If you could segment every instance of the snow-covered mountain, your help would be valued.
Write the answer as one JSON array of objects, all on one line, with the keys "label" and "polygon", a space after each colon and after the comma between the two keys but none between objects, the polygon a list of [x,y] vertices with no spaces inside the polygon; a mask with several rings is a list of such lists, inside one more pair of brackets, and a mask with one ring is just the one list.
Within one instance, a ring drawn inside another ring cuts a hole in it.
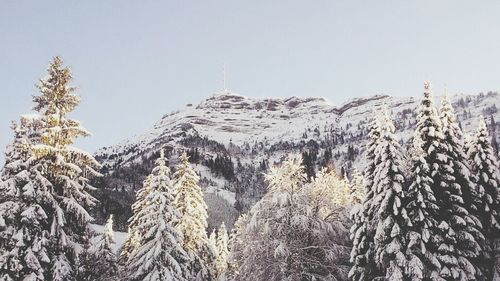
[{"label": "snow-covered mountain", "polygon": [[[225,209],[234,207],[238,210],[248,209],[265,191],[262,172],[289,153],[303,153],[310,176],[320,166],[333,163],[338,169],[348,173],[354,167],[363,168],[362,156],[367,135],[367,125],[371,118],[385,106],[394,118],[399,137],[405,142],[413,135],[417,107],[420,97],[394,97],[382,95],[354,99],[337,106],[322,98],[250,98],[227,91],[215,94],[198,104],[189,104],[179,110],[163,116],[149,131],[127,139],[114,146],[103,148],[96,152],[97,159],[103,163],[105,176],[97,185],[113,190],[113,194],[104,195],[106,200],[120,202],[116,208],[126,206],[133,199],[132,190],[139,188],[153,157],[162,146],[171,153],[171,165],[176,164],[176,156],[180,150],[188,150],[207,192],[207,201],[213,201],[212,212],[219,212],[221,218],[230,223],[236,212],[232,210],[227,214]],[[498,114],[496,104],[500,104],[500,93],[490,92],[486,94],[470,95],[455,95],[451,97],[461,125],[466,132],[473,130],[482,114],[487,117],[491,132],[497,131]],[[129,199],[114,201],[118,197],[125,197]],[[435,101],[438,106],[441,97],[436,97]],[[103,212],[114,208],[108,206]]]},{"label": "snow-covered mountain", "polygon": [[[354,100],[340,107],[335,106],[323,98],[302,98],[294,97],[286,99],[261,99],[249,98],[229,92],[216,94],[196,105],[189,104],[181,110],[166,115],[154,125],[153,129],[143,134],[132,137],[114,146],[100,149],[96,154],[107,165],[126,164],[144,153],[149,151],[160,144],[168,143],[175,146],[175,141],[181,139],[187,135],[198,135],[220,143],[226,146],[231,145],[241,146],[261,142],[270,145],[283,141],[298,142],[304,139],[304,132],[316,127],[325,128],[339,127],[348,118],[342,118],[344,112],[350,109],[370,102],[378,107],[386,97],[382,96]],[[369,111],[373,107],[363,107]]]}]

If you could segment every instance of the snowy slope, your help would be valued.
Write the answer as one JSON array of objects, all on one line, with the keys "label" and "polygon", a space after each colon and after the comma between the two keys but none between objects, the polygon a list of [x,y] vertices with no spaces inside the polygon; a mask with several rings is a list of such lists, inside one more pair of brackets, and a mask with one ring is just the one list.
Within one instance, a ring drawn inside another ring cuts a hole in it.
[{"label": "snowy slope", "polygon": [[227,145],[231,142],[236,145],[241,145],[246,142],[250,143],[267,140],[271,143],[276,140],[284,138],[292,140],[300,139],[303,132],[312,124],[331,124],[338,116],[332,105],[322,98],[310,98],[304,99],[300,98],[280,99],[256,99],[248,98],[232,93],[220,93],[214,95],[196,106],[188,105],[183,109],[164,116],[151,130],[145,133],[128,139],[115,146],[104,148],[98,151],[97,155],[102,156],[116,153],[122,155],[132,147],[137,148],[123,158],[124,163],[135,156],[134,151],[143,151],[152,146],[157,142],[173,137],[173,139],[185,132],[195,132],[200,135]]},{"label": "snowy slope", "polygon": [[[114,234],[115,243],[113,246],[113,251],[116,253],[118,253],[123,244],[124,244],[127,237],[127,233],[123,232],[115,231]],[[91,224],[91,228],[97,233],[95,234],[101,235],[104,231],[104,226],[102,225],[95,224]]]},{"label": "snowy slope", "polygon": [[[263,142],[267,147],[280,141],[298,142],[304,139],[304,132],[312,128],[317,128],[321,131],[338,131],[342,130],[347,134],[356,134],[359,126],[364,124],[384,105],[389,109],[396,120],[405,109],[414,112],[420,98],[408,97],[374,96],[366,98],[357,98],[337,107],[323,98],[304,98],[294,97],[286,99],[275,98],[261,99],[250,98],[228,92],[213,95],[196,106],[190,104],[181,110],[166,115],[154,125],[152,129],[142,134],[129,138],[114,146],[100,149],[96,154],[104,164],[115,164],[118,158],[124,164],[147,151],[156,147],[161,143],[168,143],[173,145],[186,134],[197,134],[226,145],[231,143],[238,146],[248,143]],[[455,105],[459,100],[469,97],[474,99],[465,109],[471,111],[471,115],[464,124],[465,131],[469,131],[477,125],[478,116],[482,114],[484,109],[496,104],[500,104],[500,95],[496,93],[491,93],[479,99],[478,95],[456,95],[451,97]],[[397,132],[404,140],[412,136],[411,127]],[[456,105],[456,109],[460,115],[461,108]],[[498,113],[492,114],[497,120]],[[436,104],[441,99],[436,96]],[[118,156],[110,159],[113,154]],[[308,139],[314,138],[309,135]]]}]

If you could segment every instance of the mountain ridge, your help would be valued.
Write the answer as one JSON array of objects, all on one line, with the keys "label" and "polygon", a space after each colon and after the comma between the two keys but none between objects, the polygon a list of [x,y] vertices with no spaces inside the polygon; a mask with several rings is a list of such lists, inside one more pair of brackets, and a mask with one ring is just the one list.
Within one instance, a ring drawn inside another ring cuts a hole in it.
[{"label": "mountain ridge", "polygon": [[[133,192],[141,185],[150,163],[160,149],[165,147],[171,157],[171,166],[175,166],[177,155],[182,151],[188,151],[194,165],[202,180],[202,184],[206,191],[221,198],[213,197],[212,206],[226,204],[225,208],[233,208],[231,217],[235,217],[234,213],[248,210],[265,192],[265,183],[262,174],[269,166],[279,162],[289,153],[300,153],[304,156],[309,176],[313,176],[320,167],[326,165],[335,165],[340,172],[349,174],[352,168],[364,169],[362,158],[367,135],[367,125],[376,112],[386,106],[395,122],[397,134],[405,148],[409,150],[408,141],[412,137],[416,121],[416,108],[420,99],[415,97],[395,97],[387,95],[377,95],[352,99],[338,106],[321,97],[251,98],[230,92],[223,92],[212,95],[196,104],[188,104],[181,109],[165,115],[153,125],[152,129],[123,141],[114,146],[102,148],[95,153],[96,158],[104,165],[104,180],[96,185],[113,190],[120,190],[133,200]],[[498,113],[496,106],[500,101],[500,93],[490,92],[485,94],[450,96],[461,125],[467,133],[475,128],[481,114],[492,120],[489,128],[497,141]],[[441,97],[435,97],[435,105],[439,105]],[[232,221],[225,221],[230,226]],[[129,202],[122,206],[128,207]]]}]

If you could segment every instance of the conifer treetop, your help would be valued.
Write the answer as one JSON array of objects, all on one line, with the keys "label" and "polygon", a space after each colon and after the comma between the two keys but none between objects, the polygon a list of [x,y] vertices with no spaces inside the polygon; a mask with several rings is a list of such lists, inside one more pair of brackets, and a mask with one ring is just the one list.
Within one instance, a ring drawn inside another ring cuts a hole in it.
[{"label": "conifer treetop", "polygon": [[201,249],[202,246],[207,243],[207,235],[206,231],[208,214],[207,213],[208,208],[203,197],[203,193],[199,184],[199,177],[189,163],[189,158],[185,152],[180,157],[180,162],[177,166],[174,176],[176,182],[175,187],[176,194],[174,203],[176,208],[180,213],[181,217],[178,227],[184,234],[185,249],[189,252],[196,252]]},{"label": "conifer treetop", "polygon": [[474,175],[474,180],[478,187],[478,192],[482,198],[479,210],[479,216],[483,223],[485,234],[489,237],[497,237],[500,230],[500,167],[492,147],[488,131],[484,117],[481,117],[476,131],[467,144],[467,156],[470,162],[471,170]]},{"label": "conifer treetop", "polygon": [[55,56],[47,69],[48,73],[48,77],[44,79],[40,79],[37,86],[41,94],[41,95],[32,97],[35,104],[33,109],[45,115],[49,115],[58,114],[62,116],[74,110],[79,105],[81,98],[74,94],[76,88],[70,85],[73,78],[69,67],[65,67],[62,60],[59,56]]},{"label": "conifer treetop", "polygon": [[107,244],[111,245],[115,243],[113,227],[113,215],[111,214],[108,219],[105,225],[105,229],[104,230],[106,242]]}]

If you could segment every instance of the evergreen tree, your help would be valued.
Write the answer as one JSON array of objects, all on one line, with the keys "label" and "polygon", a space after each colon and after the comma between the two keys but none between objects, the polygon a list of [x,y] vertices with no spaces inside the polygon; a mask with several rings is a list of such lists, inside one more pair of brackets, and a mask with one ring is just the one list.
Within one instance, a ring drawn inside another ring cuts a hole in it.
[{"label": "evergreen tree", "polygon": [[[476,132],[467,145],[467,156],[471,167],[472,179],[475,183],[480,197],[480,203],[477,208],[479,218],[481,219],[486,240],[486,249],[482,254],[487,255],[486,251],[491,251],[489,254],[490,260],[483,261],[490,270],[494,267],[494,257],[498,256],[499,251],[494,242],[500,238],[500,178],[499,171],[500,167],[490,144],[488,132],[484,118],[481,118]],[[490,277],[493,272],[486,272]]]},{"label": "evergreen tree", "polygon": [[[431,237],[428,249],[432,256],[435,252],[439,266],[439,276],[444,280],[474,280],[475,270],[467,256],[474,253],[460,250],[461,247],[476,247],[477,243],[469,231],[468,224],[472,219],[464,206],[460,185],[455,180],[453,163],[451,159],[452,155],[447,139],[443,132],[443,126],[434,107],[429,83],[425,83],[424,97],[419,108],[416,135],[420,136],[424,159],[429,167],[431,186],[439,210],[437,214],[430,212],[430,216],[437,215],[433,219],[437,225],[436,231]],[[458,241],[464,244],[457,246]]]},{"label": "evergreen tree", "polygon": [[176,171],[174,175],[176,182],[176,190],[175,205],[181,216],[178,227],[184,235],[184,243],[186,251],[191,252],[197,252],[203,244],[207,243],[207,236],[206,232],[207,224],[207,206],[203,198],[202,190],[198,184],[199,178],[198,176],[191,167],[187,156],[184,152],[180,158],[180,164],[176,167]]},{"label": "evergreen tree", "polygon": [[206,265],[211,269],[213,270],[212,275],[212,277],[216,278],[217,274],[217,257],[218,253],[217,248],[217,236],[216,229],[213,229],[208,239],[207,249],[211,252],[209,252],[209,257],[211,258],[207,259],[210,263]]},{"label": "evergreen tree", "polygon": [[188,156],[184,152],[180,157],[180,163],[177,167],[174,177],[176,181],[175,188],[176,192],[175,205],[181,216],[177,226],[184,236],[184,248],[193,262],[191,276],[200,280],[209,280],[213,274],[214,269],[209,266],[215,261],[211,260],[203,260],[202,253],[202,249],[204,258],[212,258],[213,254],[208,245],[208,239],[206,231],[207,225],[207,206],[203,198],[202,190],[198,184],[199,178],[190,165]]},{"label": "evergreen tree", "polygon": [[208,243],[214,250],[215,248],[215,253],[217,254],[216,246],[217,240],[217,236],[215,228],[211,233],[209,237],[209,243]]},{"label": "evergreen tree", "polygon": [[118,269],[116,256],[113,250],[113,245],[115,244],[114,233],[112,228],[113,224],[112,214],[106,224],[102,233],[96,233],[92,240],[94,243],[85,248],[80,256],[80,263],[79,272],[77,278],[78,281],[104,281],[111,280],[118,273]]},{"label": "evergreen tree", "polygon": [[437,225],[436,231],[431,237],[428,249],[431,253],[435,253],[439,264],[439,276],[444,280],[468,280],[461,268],[460,260],[456,253],[455,248],[457,241],[457,234],[452,224],[452,219],[456,222],[460,219],[450,212],[463,208],[456,205],[456,200],[453,202],[449,199],[455,199],[460,200],[454,187],[450,186],[451,177],[450,173],[451,169],[448,153],[448,148],[446,144],[441,121],[433,104],[433,99],[430,90],[430,83],[425,83],[424,97],[419,108],[417,123],[417,130],[416,135],[421,137],[421,147],[424,152],[423,158],[429,167],[430,179],[432,183],[431,188],[434,194],[439,210],[437,214],[431,212],[430,215],[436,215],[434,219]]},{"label": "evergreen tree", "polygon": [[247,214],[241,214],[235,222],[229,242],[230,248],[231,250],[228,257],[229,263],[229,274],[230,280],[239,280],[239,271],[240,263],[244,258],[244,250],[246,242],[249,239],[244,235],[247,233],[245,229],[249,222]]},{"label": "evergreen tree", "polygon": [[405,182],[403,166],[403,157],[399,143],[394,133],[395,128],[389,116],[385,114],[383,120],[381,135],[375,150],[375,162],[380,163],[375,169],[372,188],[375,194],[372,203],[372,209],[376,216],[377,225],[374,237],[375,257],[377,265],[382,271],[387,280],[403,280],[405,276],[406,259],[405,254],[405,246],[406,224],[408,219],[405,207],[403,203],[406,191],[404,186]]},{"label": "evergreen tree", "polygon": [[52,205],[47,211],[50,224],[50,234],[51,272],[52,280],[73,280],[72,274],[76,269],[80,244],[88,242],[90,230],[88,225],[92,218],[83,206],[94,206],[96,201],[88,192],[89,186],[87,177],[101,175],[93,169],[100,166],[92,155],[79,149],[71,147],[77,137],[91,135],[75,120],[67,119],[67,114],[74,110],[80,102],[80,98],[74,94],[75,88],[70,85],[72,78],[69,68],[63,66],[63,62],[59,57],[55,57],[48,70],[49,77],[40,81],[39,88],[41,94],[33,98],[35,105],[34,109],[39,113],[34,119],[34,125],[41,140],[33,146],[33,153],[37,160],[33,168],[36,175],[38,188],[49,191],[52,196],[47,196],[45,203]]},{"label": "evergreen tree", "polygon": [[437,215],[434,219],[437,225],[436,232],[431,236],[429,246],[427,250],[431,253],[435,253],[439,264],[439,276],[444,280],[457,280],[460,276],[460,270],[457,257],[455,254],[456,235],[450,226],[449,221],[450,217],[445,217],[442,210],[453,206],[444,205],[446,195],[443,188],[448,184],[446,175],[448,167],[447,147],[444,143],[444,137],[441,122],[438,117],[436,109],[433,104],[433,99],[430,90],[430,84],[426,81],[424,93],[424,97],[421,102],[418,113],[416,135],[421,137],[421,147],[424,153],[423,157],[429,168],[430,179],[432,183],[431,188],[436,198],[436,202],[440,209],[437,214],[430,212],[430,215]]},{"label": "evergreen tree", "polygon": [[139,245],[139,235],[137,232],[137,227],[140,222],[142,218],[140,214],[143,209],[149,204],[148,200],[149,196],[154,190],[151,181],[153,177],[153,174],[149,174],[146,178],[143,183],[143,187],[137,191],[136,196],[136,201],[132,205],[132,210],[133,214],[129,220],[128,231],[126,240],[120,251],[119,264],[123,266],[127,264],[129,260],[131,254],[136,250]]},{"label": "evergreen tree", "polygon": [[[129,259],[132,252],[138,247],[139,243],[139,239],[138,234],[134,229],[129,226],[128,229],[127,233],[127,237],[125,241],[120,250],[119,256],[118,259],[118,264],[122,267],[126,265]],[[135,212],[134,215],[138,214],[138,212]],[[130,219],[129,222],[130,224]]]},{"label": "evergreen tree", "polygon": [[[453,108],[446,94],[442,101],[442,105],[440,109],[442,127],[444,138],[444,143],[447,147],[446,154],[448,158],[448,165],[446,177],[448,184],[442,187],[445,196],[441,196],[444,202],[443,207],[448,206],[452,207],[451,209],[441,208],[442,212],[452,228],[456,235],[456,241],[455,250],[461,270],[461,275],[471,280],[481,280],[488,275],[488,270],[484,265],[484,258],[489,259],[486,252],[479,256],[485,244],[482,225],[478,218],[478,207],[481,201],[475,184],[469,178],[470,174],[470,169],[468,164],[463,141],[463,134],[457,123]],[[469,268],[474,265],[474,269]]]},{"label": "evergreen tree", "polygon": [[[365,193],[365,181],[363,176],[357,169],[353,169],[353,176],[351,182],[351,200],[353,204],[350,214],[352,222],[352,225],[350,229],[350,238],[353,242],[353,247],[351,251],[351,257],[356,257],[358,253],[356,252],[359,248],[363,248],[361,244],[365,243],[365,231],[364,227],[366,226],[365,218],[363,212],[363,204]],[[355,262],[352,258],[350,262]]]},{"label": "evergreen tree", "polygon": [[[423,149],[422,140],[418,132],[424,127],[417,127],[417,132],[413,139],[412,174],[407,196],[408,200],[406,207],[409,219],[408,223],[407,246],[407,258],[408,262],[406,275],[413,280],[440,280],[440,264],[437,258],[437,254],[431,244],[431,237],[438,235],[437,222],[439,206],[438,207],[432,186],[433,182],[429,164],[427,162],[426,155]],[[423,120],[424,114],[418,119]],[[427,108],[422,107],[422,113]]]},{"label": "evergreen tree", "polygon": [[111,214],[104,228],[104,232],[99,235],[96,243],[91,250],[91,257],[93,258],[94,266],[92,272],[95,278],[90,280],[100,280],[104,281],[109,279],[117,274],[117,261],[116,256],[113,250],[113,246],[115,243],[113,228],[113,218]]},{"label": "evergreen tree", "polygon": [[351,252],[351,256],[350,260],[353,265],[351,268],[349,275],[352,280],[368,280],[364,273],[365,267],[361,266],[367,263],[366,257],[362,251],[366,249],[367,243],[366,231],[367,223],[366,218],[363,213],[363,204],[357,204],[352,207],[351,213],[351,218],[353,223],[350,229],[350,238],[353,242],[353,246]]},{"label": "evergreen tree", "polygon": [[212,247],[210,243],[207,243],[202,245],[197,255],[193,259],[195,260],[190,263],[195,265],[190,271],[191,273],[195,271],[196,275],[191,274],[193,280],[206,281],[210,280],[214,280],[216,275],[216,248]]},{"label": "evergreen tree", "polygon": [[138,236],[138,245],[132,252],[128,260],[126,268],[126,274],[127,280],[139,280],[143,281],[164,280],[185,280],[189,277],[187,273],[187,265],[189,258],[187,254],[182,247],[183,243],[182,233],[175,226],[179,222],[180,214],[173,206],[174,200],[174,187],[170,177],[170,170],[166,165],[166,160],[162,149],[159,159],[156,160],[156,166],[153,170],[150,177],[144,183],[150,185],[142,188],[152,190],[144,197],[145,203],[139,211],[136,216],[137,223],[134,230]]},{"label": "evergreen tree", "polygon": [[223,221],[220,227],[219,227],[217,235],[216,248],[217,253],[216,262],[216,273],[219,278],[224,275],[228,268],[228,260],[229,252],[228,247],[229,239],[227,231]]},{"label": "evergreen tree", "polygon": [[353,169],[352,174],[352,178],[350,187],[351,191],[350,194],[351,200],[354,205],[361,205],[365,197],[365,180],[363,175],[357,169]]},{"label": "evergreen tree", "polygon": [[[35,114],[27,115],[22,117],[29,125],[20,130],[28,129],[29,141],[20,147],[21,153],[15,152],[18,156],[25,155],[15,160],[7,159],[10,165],[4,173],[4,179],[12,185],[7,189],[16,190],[16,198],[10,197],[11,202],[16,201],[17,213],[9,212],[11,216],[8,220],[2,219],[3,228],[14,234],[5,242],[11,247],[3,248],[0,256],[6,254],[2,251],[16,252],[23,257],[20,263],[10,263],[9,268],[17,267],[17,276],[4,276],[6,280],[74,280],[77,272],[79,251],[88,242],[90,230],[89,223],[92,219],[85,207],[93,206],[96,201],[89,193],[88,177],[100,175],[94,169],[100,167],[91,154],[71,146],[78,137],[91,135],[76,120],[68,119],[67,115],[77,107],[81,99],[74,94],[75,88],[70,85],[72,78],[69,68],[63,66],[63,62],[58,56],[49,65],[47,78],[40,80],[38,87],[40,94],[33,97]],[[8,179],[15,176],[13,181]],[[1,205],[6,203],[3,199]],[[20,165],[24,168],[21,172]]]},{"label": "evergreen tree", "polygon": [[[30,136],[33,133],[30,120],[22,117],[19,124],[13,123],[14,139],[13,143],[6,148],[6,162],[2,172],[2,180],[0,184],[0,280],[16,280],[20,279],[35,280],[44,280],[45,267],[49,266],[48,243],[46,237],[50,236],[47,230],[37,228],[42,222],[46,224],[47,216],[38,202],[31,200],[22,193],[31,186],[29,169],[32,165],[33,159],[31,155],[32,140]],[[33,241],[28,242],[23,241],[32,237]],[[34,210],[28,214],[27,210]]]},{"label": "evergreen tree", "polygon": [[372,207],[372,202],[376,191],[372,188],[374,181],[375,170],[377,166],[375,154],[376,147],[379,142],[381,135],[381,124],[378,116],[376,116],[369,125],[369,138],[366,147],[366,157],[367,165],[364,173],[365,179],[365,197],[363,203],[362,211],[363,215],[358,215],[358,220],[355,225],[351,230],[351,236],[353,239],[353,247],[351,253],[351,262],[353,265],[349,273],[349,278],[355,281],[370,281],[376,276],[380,276],[374,261],[374,242],[373,240],[376,222],[374,221],[375,217]]}]

